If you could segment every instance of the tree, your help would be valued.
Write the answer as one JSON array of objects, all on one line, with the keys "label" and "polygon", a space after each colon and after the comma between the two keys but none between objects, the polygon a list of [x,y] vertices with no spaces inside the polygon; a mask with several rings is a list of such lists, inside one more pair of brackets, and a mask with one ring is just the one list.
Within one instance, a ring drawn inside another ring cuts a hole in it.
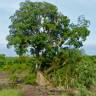
[{"label": "tree", "polygon": [[78,18],[78,20],[77,24],[70,23],[70,19],[66,16],[65,16],[61,13],[60,13],[55,5],[45,2],[35,2],[27,1],[21,3],[18,11],[17,9],[14,15],[10,17],[11,21],[11,25],[9,26],[10,32],[10,33],[7,38],[8,42],[8,46],[14,46],[15,50],[16,51],[18,55],[22,55],[26,53],[29,48],[32,55],[36,55],[38,57],[43,54],[48,55],[49,53],[56,54],[58,53],[60,49],[65,48],[65,45],[67,45],[67,48],[73,47],[74,48],[79,48],[84,45],[83,44],[90,32],[88,28],[89,22],[88,20],[87,20],[82,16]]}]

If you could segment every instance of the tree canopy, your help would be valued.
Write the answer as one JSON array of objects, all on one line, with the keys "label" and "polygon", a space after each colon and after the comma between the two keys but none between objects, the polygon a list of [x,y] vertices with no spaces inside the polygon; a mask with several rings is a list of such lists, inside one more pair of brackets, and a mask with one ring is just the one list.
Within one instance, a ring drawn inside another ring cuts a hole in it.
[{"label": "tree canopy", "polygon": [[60,49],[64,49],[67,45],[67,48],[71,48],[69,47],[75,48],[79,48],[84,45],[83,44],[90,32],[88,28],[89,26],[89,21],[85,19],[85,17],[84,16],[80,16],[78,19],[77,24],[70,23],[70,19],[66,16],[60,12],[59,12],[57,7],[55,5],[45,2],[37,2],[25,1],[20,4],[20,8],[17,10],[16,11],[13,16],[10,17],[11,21],[11,25],[9,26],[10,32],[10,33],[7,38],[8,42],[8,47],[13,46],[14,46],[15,50],[18,55],[22,55],[24,54],[30,49],[31,54],[34,55],[39,56],[39,55],[48,53],[52,54],[52,51],[55,55],[56,54],[58,53]]}]

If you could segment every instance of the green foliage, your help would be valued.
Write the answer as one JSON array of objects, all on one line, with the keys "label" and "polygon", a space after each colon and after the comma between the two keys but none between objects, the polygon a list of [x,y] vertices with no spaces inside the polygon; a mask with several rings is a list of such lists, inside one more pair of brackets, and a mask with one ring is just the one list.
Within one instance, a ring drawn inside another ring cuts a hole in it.
[{"label": "green foliage", "polygon": [[93,57],[88,56],[90,57],[87,56],[83,56],[83,58],[80,63],[79,62],[76,66],[76,70],[75,71],[77,75],[78,81],[80,83],[87,87],[91,87],[89,86],[92,85],[96,84],[96,62],[95,64],[96,56],[95,58]]},{"label": "green foliage", "polygon": [[5,89],[0,91],[0,96],[22,96],[17,90],[13,89]]},{"label": "green foliage", "polygon": [[96,93],[94,93],[85,88],[81,88],[80,90],[79,88],[79,93],[77,94],[70,94],[66,93],[66,92],[59,96],[96,96]]},{"label": "green foliage", "polygon": [[53,59],[51,66],[48,70],[47,73],[49,75],[49,79],[51,77],[50,81],[51,80],[53,80],[54,85],[60,86],[64,86],[62,85],[66,86],[70,85],[71,82],[74,82],[72,80],[76,79],[75,78],[75,72],[74,74],[76,66],[79,62],[80,62],[82,57],[81,58],[81,54],[79,50],[73,49],[68,49],[70,50],[66,49],[61,51],[60,51],[57,56]]},{"label": "green foliage", "polygon": [[0,67],[4,66],[6,59],[4,54],[0,54]]},{"label": "green foliage", "polygon": [[10,79],[13,84],[12,86],[13,88],[16,84],[21,83],[29,84],[27,83],[31,84],[35,84],[36,80],[36,67],[35,63],[37,62],[35,58],[31,57],[24,56],[20,57],[6,57],[6,64],[1,68],[3,72],[4,71],[7,72],[9,75],[9,81]]},{"label": "green foliage", "polygon": [[8,42],[8,46],[14,46],[16,53],[21,56],[22,55],[24,55],[30,48],[32,55],[40,56],[38,55],[46,53],[51,50],[49,50],[49,45],[53,51],[54,47],[55,49],[55,53],[59,51],[58,50],[62,49],[62,46],[66,45],[77,48],[81,47],[83,44],[82,42],[86,40],[86,38],[89,34],[90,33],[88,28],[89,24],[89,21],[84,18],[84,16],[80,16],[78,19],[78,20],[77,24],[70,24],[70,19],[66,16],[59,12],[58,11],[57,7],[55,5],[45,2],[37,2],[25,1],[20,4],[20,8],[17,10],[16,11],[14,15],[10,17],[12,23],[11,24],[9,27],[10,29],[10,33],[8,37],[7,38]]},{"label": "green foliage", "polygon": [[[75,49],[62,49],[64,50],[60,50],[57,55],[50,55],[48,56],[52,56],[51,59],[47,57],[43,57],[43,56],[38,58],[34,57],[18,57],[3,57],[5,58],[3,62],[4,62],[4,66],[0,67],[3,71],[6,71],[9,75],[10,73],[10,80],[12,80],[14,82],[19,81],[17,80],[24,82],[22,83],[31,84],[35,84],[36,78],[36,73],[39,67],[41,71],[43,71],[48,79],[49,80],[56,86],[76,87],[87,86],[85,87],[90,88],[90,85],[96,85],[96,57],[94,56],[82,56],[79,50]],[[2,58],[2,57],[0,58],[1,60]],[[47,56],[46,54],[45,56]]]},{"label": "green foliage", "polygon": [[30,84],[35,84],[36,82],[36,75],[35,71],[32,70],[31,66],[30,66],[26,64],[14,64],[9,67],[11,69],[8,69],[9,75],[10,73],[10,78],[9,78],[11,81],[12,82],[15,84],[21,83]]},{"label": "green foliage", "polygon": [[47,77],[48,75],[49,80],[51,80],[55,86],[59,86],[72,87],[78,87],[76,88],[83,86],[87,86],[85,87],[90,88],[91,85],[96,85],[96,57],[86,56],[82,56],[80,52],[77,50],[78,51],[74,50],[70,49],[72,50],[63,51],[62,55],[61,53],[54,58],[52,64],[50,65],[52,65],[48,70],[44,71],[47,72]]},{"label": "green foliage", "polygon": [[[88,56],[84,55],[82,56],[81,52],[77,49],[62,49],[64,50],[60,50],[57,55],[53,55],[53,58],[52,56],[50,61],[47,57],[43,57],[43,56],[38,58],[36,57],[29,57],[25,56],[19,57],[5,57],[4,62],[5,62],[4,66],[1,67],[3,71],[7,71],[7,72],[10,76],[9,80],[10,79],[13,83],[13,86],[16,87],[16,84],[20,83],[21,84],[32,84],[32,85],[36,84],[36,70],[37,72],[36,64],[42,68],[44,67],[43,72],[51,83],[55,86],[64,86],[66,88],[77,88],[79,91],[80,92],[76,95],[72,95],[75,96],[95,96],[95,92],[91,92],[90,88],[92,88],[89,86],[95,86],[96,84],[96,56]],[[67,93],[63,95],[60,96],[73,96]],[[47,67],[44,66],[45,64]],[[48,66],[47,64],[48,61]],[[41,65],[42,63],[42,67]],[[44,62],[44,65],[43,64]]]},{"label": "green foliage", "polygon": [[80,88],[80,92],[79,92],[78,96],[95,96],[96,94],[95,92],[91,92],[91,91],[85,88]]},{"label": "green foliage", "polygon": [[36,84],[36,73],[30,73],[25,77],[24,82],[25,84],[29,84],[34,85]]}]

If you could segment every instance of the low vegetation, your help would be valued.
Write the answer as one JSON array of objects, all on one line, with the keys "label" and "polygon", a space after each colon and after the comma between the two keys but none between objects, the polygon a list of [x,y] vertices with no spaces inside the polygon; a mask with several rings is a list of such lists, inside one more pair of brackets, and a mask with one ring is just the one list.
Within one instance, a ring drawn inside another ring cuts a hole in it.
[{"label": "low vegetation", "polygon": [[[70,94],[78,94],[75,96],[95,96],[96,88],[96,56],[91,56],[83,55],[79,52],[75,50],[74,54],[72,55],[77,54],[78,56],[75,57],[71,55],[73,58],[66,58],[70,60],[66,61],[66,62],[67,63],[62,66],[61,62],[62,62],[61,59],[65,58],[63,53],[63,57],[58,56],[54,57],[56,59],[53,59],[52,64],[56,64],[56,66],[57,67],[50,66],[47,70],[43,69],[43,71],[42,71],[46,79],[49,80],[50,84],[51,82],[53,87],[57,87],[65,89],[68,91],[65,91],[66,95],[61,95],[64,96],[71,96]],[[3,59],[0,61],[3,61],[3,65],[0,68],[1,72],[7,72],[5,73],[9,74],[9,79],[13,84],[14,85],[10,87],[14,87],[17,88],[17,84],[26,85],[32,85],[37,86],[36,77],[37,77],[36,70],[37,70],[35,66],[33,65],[38,61],[39,63],[42,61],[39,61],[36,58],[32,57],[24,56],[26,57],[7,57],[3,56],[5,57],[1,58],[0,59]],[[57,66],[58,65],[57,63],[60,63],[61,65],[61,66]],[[70,92],[70,87],[72,92],[70,93]],[[58,60],[58,62],[57,61],[55,62],[54,60]],[[69,62],[71,61],[72,63]],[[76,54],[75,53],[76,51]],[[82,95],[83,94],[85,95]]]},{"label": "low vegetation", "polygon": [[0,96],[22,96],[21,93],[20,94],[17,90],[13,89],[4,89],[0,91]]}]

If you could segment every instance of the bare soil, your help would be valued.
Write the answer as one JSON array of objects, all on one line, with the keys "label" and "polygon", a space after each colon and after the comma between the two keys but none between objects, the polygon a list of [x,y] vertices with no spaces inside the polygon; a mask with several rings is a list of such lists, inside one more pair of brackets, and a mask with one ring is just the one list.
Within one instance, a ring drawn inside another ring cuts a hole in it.
[{"label": "bare soil", "polygon": [[[66,90],[57,88],[47,87],[42,86],[43,84],[43,82],[42,83],[42,85],[33,85],[35,86],[29,85],[18,84],[14,87],[18,88],[19,91],[25,96],[59,96],[63,93],[65,92],[75,94],[75,91],[72,89],[70,89]],[[9,88],[11,83],[8,79],[8,74],[7,74],[3,72],[1,73],[0,71],[0,88],[2,89],[3,88],[7,88],[8,87]],[[43,81],[45,82],[47,80],[44,81],[45,80],[40,80]],[[39,80],[41,77],[40,75],[40,77]]]},{"label": "bare soil", "polygon": [[61,93],[65,91],[63,90],[59,90],[55,88],[50,88],[50,89],[45,87],[39,86],[26,85],[22,87],[21,92],[24,93],[24,96],[51,96],[49,95],[54,96],[60,96]]}]

